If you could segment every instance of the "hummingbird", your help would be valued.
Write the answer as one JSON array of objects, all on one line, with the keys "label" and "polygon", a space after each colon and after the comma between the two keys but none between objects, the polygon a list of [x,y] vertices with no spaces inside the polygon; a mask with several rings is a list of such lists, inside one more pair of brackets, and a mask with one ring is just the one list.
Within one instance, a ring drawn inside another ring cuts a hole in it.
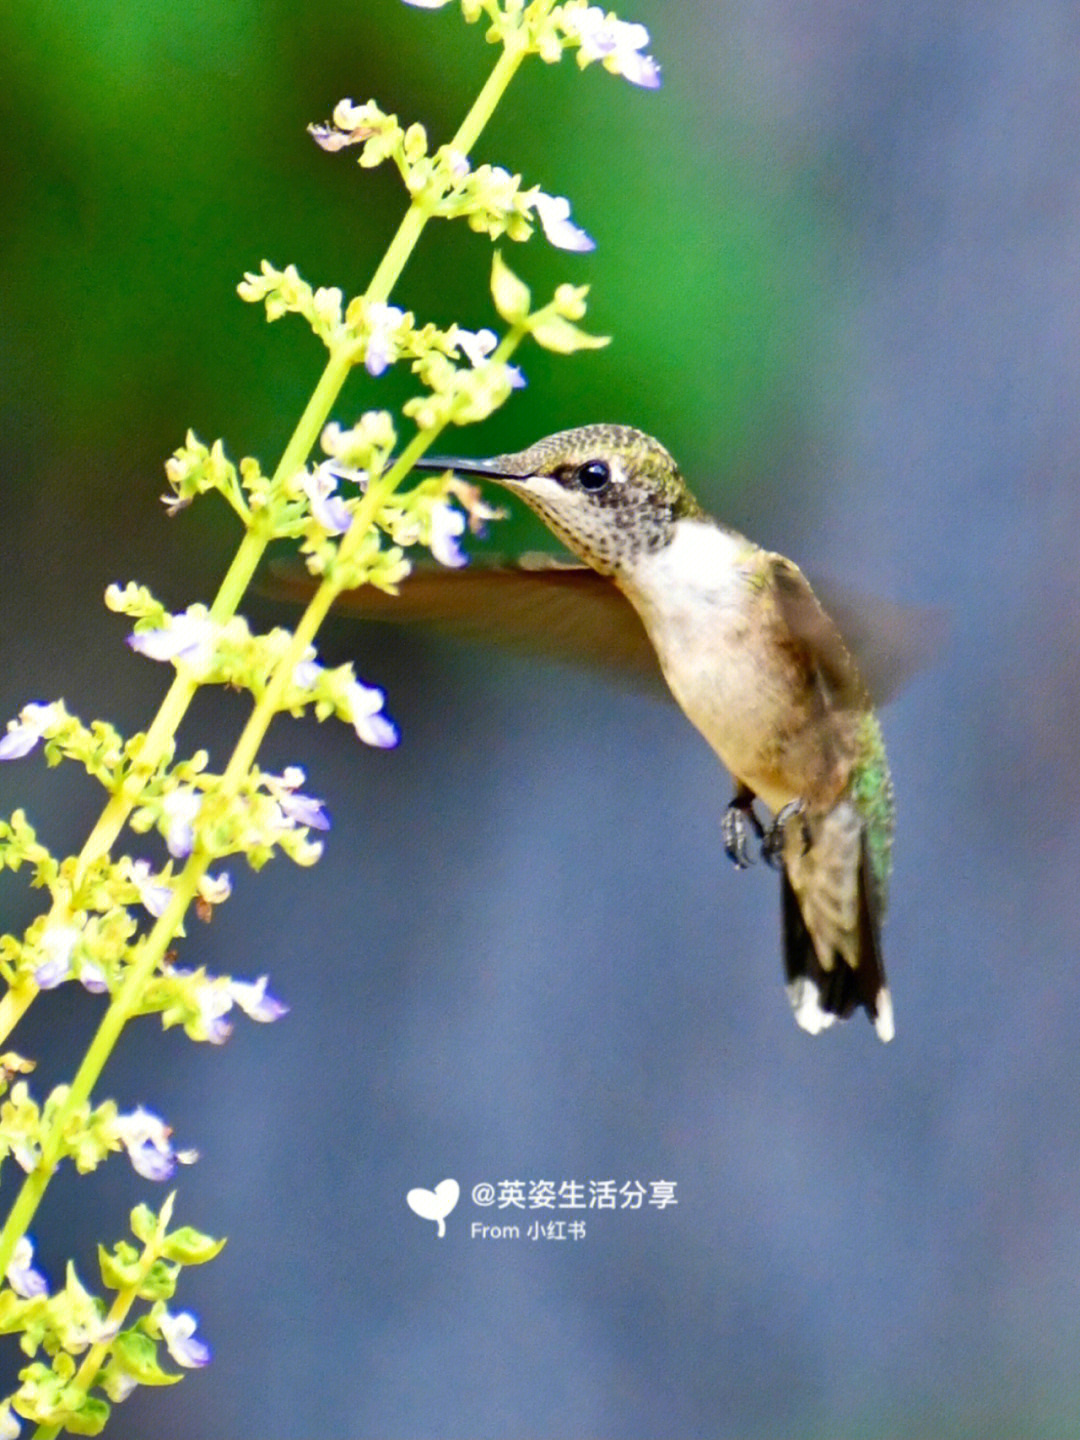
[{"label": "hummingbird", "polygon": [[[753,842],[780,873],[784,973],[796,1023],[814,1035],[862,1007],[883,1042],[894,1037],[893,1009],[884,971],[880,935],[887,899],[894,817],[892,782],[868,681],[838,626],[795,563],[754,543],[704,511],[665,446],[640,430],[617,424],[592,424],[552,434],[523,450],[482,459],[424,457],[414,468],[495,482],[531,508],[578,562],[539,561],[502,572],[498,597],[487,591],[488,616],[480,618],[468,570],[417,577],[411,607],[362,601],[354,607],[373,618],[442,620],[460,632],[493,625],[542,641],[537,648],[564,655],[574,642],[562,634],[567,610],[624,669],[659,673],[671,695],[729,772],[735,787],[722,822],[723,849],[740,870],[751,862]],[[557,591],[570,600],[557,611],[549,603]],[[755,810],[759,802],[770,814],[764,823]]]}]

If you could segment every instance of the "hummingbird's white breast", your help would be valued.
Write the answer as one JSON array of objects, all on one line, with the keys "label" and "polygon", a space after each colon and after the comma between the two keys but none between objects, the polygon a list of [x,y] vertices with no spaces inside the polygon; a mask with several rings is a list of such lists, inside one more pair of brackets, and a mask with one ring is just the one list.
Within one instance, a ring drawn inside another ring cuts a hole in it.
[{"label": "hummingbird's white breast", "polygon": [[637,557],[632,568],[616,579],[641,616],[675,700],[733,775],[745,783],[775,812],[799,795],[798,787],[778,771],[776,740],[791,717],[791,679],[773,647],[763,615],[772,598],[763,591],[757,559],[763,552],[749,540],[708,520],[679,520],[671,542],[659,550]]}]

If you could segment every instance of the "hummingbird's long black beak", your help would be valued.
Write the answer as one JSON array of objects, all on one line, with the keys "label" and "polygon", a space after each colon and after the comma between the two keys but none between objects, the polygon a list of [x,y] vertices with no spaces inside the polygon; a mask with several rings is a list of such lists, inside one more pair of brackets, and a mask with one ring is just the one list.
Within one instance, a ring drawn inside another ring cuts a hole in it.
[{"label": "hummingbird's long black beak", "polygon": [[417,471],[432,472],[443,472],[449,470],[459,475],[484,477],[492,479],[521,479],[521,475],[515,475],[507,471],[504,461],[497,457],[492,459],[463,459],[455,457],[439,457],[427,455],[415,462],[412,468]]}]

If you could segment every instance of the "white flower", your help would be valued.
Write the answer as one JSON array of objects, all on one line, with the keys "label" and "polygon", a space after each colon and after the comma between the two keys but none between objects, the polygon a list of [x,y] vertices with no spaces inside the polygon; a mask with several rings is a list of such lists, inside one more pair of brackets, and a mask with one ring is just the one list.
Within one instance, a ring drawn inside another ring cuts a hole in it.
[{"label": "white flower", "polygon": [[128,637],[127,643],[132,650],[156,661],[183,661],[200,670],[205,670],[211,662],[217,627],[208,617],[184,613],[167,617],[166,625],[161,628],[135,633]]},{"label": "white flower", "polygon": [[377,302],[369,307],[370,332],[368,337],[364,362],[366,370],[373,377],[379,377],[397,357],[398,347],[393,333],[404,317],[401,308]]},{"label": "white flower", "polygon": [[297,663],[293,673],[293,683],[297,689],[308,691],[314,689],[322,673],[322,668],[314,659],[306,658]]},{"label": "white flower", "polygon": [[393,748],[399,741],[399,733],[395,723],[381,712],[385,698],[383,691],[375,687],[367,686],[355,680],[348,689],[347,696],[351,721],[361,741],[377,748]]},{"label": "white flower", "polygon": [[130,879],[138,891],[140,902],[154,918],[160,918],[172,899],[173,893],[171,888],[153,879],[150,864],[147,860],[140,859],[132,863],[130,871]]},{"label": "white flower", "polygon": [[166,821],[165,836],[167,849],[174,858],[185,859],[190,855],[194,845],[194,832],[192,824],[201,807],[201,796],[190,787],[182,786],[163,797],[162,805],[163,817]]},{"label": "white flower", "polygon": [[231,895],[231,880],[228,872],[223,871],[216,876],[205,873],[198,882],[198,891],[200,898],[210,905],[219,905],[225,902]]},{"label": "white flower", "polygon": [[498,338],[493,331],[485,328],[475,333],[454,325],[451,334],[451,340],[462,352],[474,368],[478,367],[497,346]]},{"label": "white flower", "polygon": [[446,161],[451,174],[456,180],[461,181],[469,175],[471,168],[468,157],[458,150],[448,147],[444,151]]},{"label": "white flower", "polygon": [[232,1024],[224,1018],[233,1007],[233,1000],[225,981],[208,981],[198,986],[196,993],[196,1001],[208,1042],[217,1045],[224,1044],[232,1033]]},{"label": "white flower", "polygon": [[565,197],[549,196],[541,192],[537,195],[534,204],[546,237],[555,247],[571,251],[586,252],[595,249],[595,243],[587,233],[570,220],[570,203]]},{"label": "white flower", "polygon": [[464,515],[447,502],[433,504],[430,517],[431,529],[430,548],[435,559],[441,564],[449,568],[459,568],[468,564],[468,558],[459,546],[457,537],[464,533],[466,523]]}]

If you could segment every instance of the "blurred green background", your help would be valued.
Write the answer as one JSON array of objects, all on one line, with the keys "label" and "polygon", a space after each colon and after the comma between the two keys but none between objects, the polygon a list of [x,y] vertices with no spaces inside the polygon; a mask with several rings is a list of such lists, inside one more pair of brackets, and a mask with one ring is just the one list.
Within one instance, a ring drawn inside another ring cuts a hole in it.
[{"label": "blurred green background", "polygon": [[[133,473],[156,464],[187,423],[272,459],[287,436],[317,372],[321,355],[297,324],[262,332],[256,312],[237,305],[233,286],[262,257],[296,265],[311,281],[361,290],[403,212],[402,188],[392,167],[359,173],[350,156],[322,157],[304,132],[308,121],[327,117],[336,97],[376,95],[388,110],[423,121],[436,143],[450,136],[495,56],[478,26],[465,27],[454,9],[425,17],[391,2],[331,15],[292,5],[195,7],[113,5],[8,7],[2,19],[7,142],[5,256],[16,286],[6,315],[11,341],[6,399],[15,432],[34,433],[44,410],[64,415],[48,445],[30,445],[28,460],[56,471],[59,447],[81,457],[98,446],[115,469],[117,429],[124,429]],[[587,259],[553,252],[539,240],[509,256],[541,294],[564,279],[593,284],[592,324],[615,338],[608,354],[560,362],[529,355],[530,389],[479,443],[518,443],[533,432],[592,419],[628,417],[669,439],[692,472],[711,478],[771,472],[788,461],[806,402],[806,377],[828,346],[829,221],[812,199],[810,176],[795,167],[762,175],[744,120],[722,108],[693,27],[667,37],[666,82],[659,96],[635,89],[594,66],[582,77],[574,65],[526,67],[482,141],[482,154],[575,199],[575,214],[600,244]],[[493,319],[486,291],[491,245],[462,226],[431,226],[395,298],[424,317],[480,325]],[[390,380],[373,394],[358,382],[347,402],[356,407],[397,399],[411,384]],[[63,402],[43,405],[45,387]]]},{"label": "blurred green background", "polygon": [[[600,71],[533,64],[517,81],[475,154],[568,197],[597,252],[566,256],[535,239],[506,256],[539,296],[564,280],[592,285],[588,328],[614,336],[610,348],[565,359],[525,352],[529,386],[482,428],[451,437],[463,453],[497,453],[586,420],[632,422],[665,441],[708,506],[807,567],[891,598],[948,607],[953,638],[941,662],[885,715],[901,810],[889,954],[899,1038],[885,1051],[859,1021],[812,1044],[794,1028],[781,990],[774,876],[730,873],[719,850],[727,777],[675,712],[573,673],[331,622],[323,650],[386,688],[405,739],[393,756],[362,752],[344,727],[275,727],[266,764],[302,761],[335,816],[326,857],[314,872],[235,873],[237,897],[186,942],[185,962],[271,979],[293,1013],[271,1032],[244,1024],[220,1052],[137,1026],[104,1078],[108,1094],[158,1110],[204,1158],[180,1179],[181,1217],[232,1238],[220,1261],[184,1281],[216,1360],[173,1392],[140,1392],[115,1415],[115,1434],[490,1438],[1057,1435],[1075,1430],[1080,1216],[1077,737],[1080,313],[1080,27],[1071,0],[1016,4],[683,3],[639,2],[665,82],[650,95]],[[139,578],[176,608],[210,595],[238,539],[229,514],[212,500],[165,520],[162,464],[188,428],[273,465],[322,367],[323,350],[298,321],[268,326],[234,287],[264,256],[318,283],[361,291],[404,210],[397,174],[319,152],[304,131],[343,97],[368,98],[448,140],[495,58],[479,27],[384,0],[327,12],[290,0],[223,5],[17,2],[0,9],[2,145],[0,719],[51,696],[135,730],[147,724],[168,677],[122,648],[123,626],[100,605],[106,582]],[[608,1177],[676,1180],[675,1212],[592,1217],[582,1244],[489,1248],[467,1236],[478,1180]],[[94,1240],[115,1238],[147,1188],[117,1159],[90,1180],[60,1175],[37,1225],[42,1262],[57,1276],[68,1253],[94,1279]],[[486,238],[432,224],[393,298],[425,320],[491,325]],[[56,851],[76,850],[100,803],[86,778],[46,771],[39,757],[0,771],[0,812],[23,805]],[[100,1007],[70,986],[40,999],[14,1043],[42,1057],[38,1088],[60,1081]],[[239,696],[201,696],[182,738],[223,758],[245,713]],[[456,1176],[464,1195],[443,1242],[404,1208],[406,1189]],[[412,394],[408,376],[353,379],[337,418]],[[27,924],[38,897],[2,876],[3,929]],[[510,548],[537,538],[520,517],[492,542]],[[254,619],[280,622],[282,610],[256,598]]]}]

